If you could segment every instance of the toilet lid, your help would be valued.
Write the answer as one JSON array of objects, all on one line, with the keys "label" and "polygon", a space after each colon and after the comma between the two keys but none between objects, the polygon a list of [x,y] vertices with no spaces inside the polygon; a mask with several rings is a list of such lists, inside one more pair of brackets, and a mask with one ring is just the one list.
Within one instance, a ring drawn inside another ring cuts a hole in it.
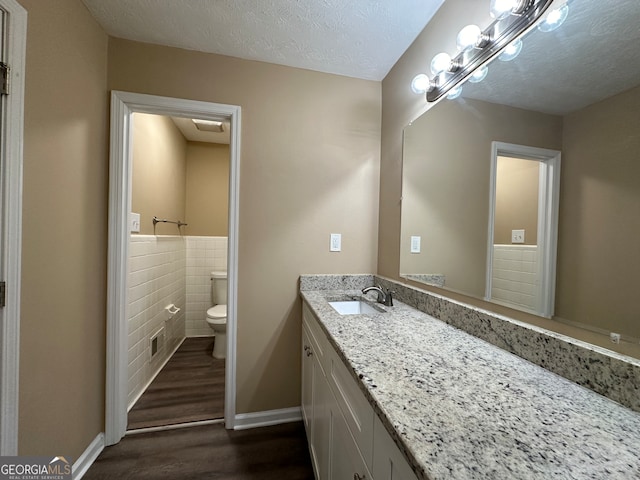
[{"label": "toilet lid", "polygon": [[227,310],[226,305],[216,305],[212,307],[210,307],[207,311],[207,317],[211,318],[212,319],[219,319],[226,318],[227,314]]}]

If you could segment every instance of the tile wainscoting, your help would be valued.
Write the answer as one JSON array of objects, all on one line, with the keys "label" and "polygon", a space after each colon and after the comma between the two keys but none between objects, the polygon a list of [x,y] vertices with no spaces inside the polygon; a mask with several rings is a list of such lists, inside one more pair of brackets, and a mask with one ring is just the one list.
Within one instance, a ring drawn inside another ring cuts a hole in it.
[{"label": "tile wainscoting", "polygon": [[491,294],[492,299],[508,306],[524,309],[531,313],[535,313],[538,309],[539,298],[538,249],[536,245],[507,245],[495,244],[493,249],[492,289]]},{"label": "tile wainscoting", "polygon": [[[185,312],[186,280],[185,275],[186,255],[183,238],[176,236],[164,236],[132,235],[130,243],[128,283],[128,402],[130,407],[185,336]],[[182,310],[168,320],[165,307],[173,303]],[[157,354],[151,356],[151,339],[159,333]]]},{"label": "tile wainscoting", "polygon": [[[213,333],[205,321],[206,309],[211,306],[211,271],[227,271],[227,237],[198,237],[131,235],[130,242],[128,284],[128,404],[130,408],[185,336],[209,336]],[[171,303],[181,309],[173,318],[169,319],[164,308]],[[152,358],[151,351],[151,339],[158,335],[157,352]]]}]

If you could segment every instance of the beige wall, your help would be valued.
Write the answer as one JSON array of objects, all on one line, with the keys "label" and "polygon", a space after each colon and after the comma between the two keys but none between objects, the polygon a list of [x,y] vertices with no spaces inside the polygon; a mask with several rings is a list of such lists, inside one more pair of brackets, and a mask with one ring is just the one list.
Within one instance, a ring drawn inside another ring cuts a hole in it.
[{"label": "beige wall", "polygon": [[640,134],[638,128],[638,113],[640,109],[640,86],[588,107],[565,117],[560,197],[560,218],[556,312],[559,317],[590,324],[609,331],[640,337],[640,320],[638,305],[638,273],[640,269],[640,254],[638,248],[640,233],[640,163],[637,156],[640,151]]},{"label": "beige wall", "polygon": [[[300,373],[299,354],[301,307],[297,292],[297,280],[300,273],[346,273],[375,271],[380,146],[381,87],[379,83],[215,55],[120,40],[109,39],[109,88],[128,91],[238,105],[242,107],[242,153],[240,173],[237,411],[241,413],[297,406],[299,402]],[[329,253],[329,233],[343,234],[343,252]]]},{"label": "beige wall", "polygon": [[229,157],[230,153],[229,145],[197,142],[187,142],[187,159],[186,218],[188,225],[185,229],[186,235],[207,236],[228,236]]},{"label": "beige wall", "polygon": [[[549,149],[560,149],[562,140],[562,117],[554,116],[471,99],[440,103],[405,129],[404,142],[402,226],[401,270],[403,274],[444,274],[447,288],[478,297],[484,296],[486,279],[487,236],[489,212],[492,142],[496,141]],[[411,235],[422,236],[421,253],[412,255],[409,251]]]},{"label": "beige wall", "polygon": [[540,162],[509,157],[498,157],[496,173],[496,202],[494,228],[494,244],[512,244],[512,229],[525,229],[525,245],[537,245],[538,201],[539,174]]},{"label": "beige wall", "polygon": [[66,455],[75,460],[104,427],[105,333],[108,169],[107,164],[108,100],[106,85],[107,71],[107,37],[79,0],[42,1],[38,0],[19,0],[28,11],[24,146],[23,233],[19,405],[19,455]]},{"label": "beige wall", "polygon": [[[409,87],[411,80],[417,73],[426,72],[431,58],[440,51],[455,52],[455,38],[458,31],[467,24],[489,25],[490,21],[485,2],[471,0],[447,0],[430,23],[392,69],[382,83],[382,117],[380,182],[380,209],[378,247],[378,274],[399,279],[400,245],[400,208],[402,161],[402,128],[426,109],[424,97],[412,93]],[[638,230],[634,223],[638,217],[637,212],[637,186],[631,187],[628,183],[639,176],[611,173],[610,158],[597,165],[591,164],[581,172],[580,159],[569,160],[563,155],[561,181],[561,204],[558,260],[557,309],[558,316],[564,316],[568,306],[584,300],[571,293],[570,283],[576,276],[569,271],[582,265],[578,271],[590,273],[580,283],[590,282],[590,292],[597,292],[613,274],[611,269],[605,270],[603,276],[592,260],[601,254],[602,248],[596,249],[593,241],[585,242],[586,234],[581,229],[580,239],[567,233],[573,223],[562,224],[570,216],[583,227],[586,217],[593,213],[580,205],[589,190],[588,185],[605,185],[606,181],[595,182],[592,175],[604,173],[603,179],[617,177],[614,181],[619,186],[616,195],[620,200],[615,208],[609,212],[622,226],[632,210],[636,212],[635,219],[630,220],[632,225],[618,231],[626,234],[608,236],[607,245],[628,245],[630,241],[626,232]],[[441,294],[498,312],[631,355],[640,356],[640,347],[629,344],[613,345],[605,335],[596,334],[574,327],[477,300],[473,298],[418,284],[422,288],[436,291]],[[607,322],[619,312],[619,305],[610,305],[611,310],[599,311],[598,315],[584,315],[575,320],[586,323],[616,327],[616,321]],[[632,279],[616,298],[627,300],[629,291],[637,282]],[[608,118],[601,126],[607,132],[620,122]],[[571,137],[571,126],[564,136]],[[637,122],[627,122],[631,129]],[[619,249],[627,253],[629,248]],[[594,206],[596,212],[601,208]],[[635,258],[631,263],[637,265]],[[638,139],[637,131],[633,136]]]},{"label": "beige wall", "polygon": [[152,220],[154,216],[175,221],[186,221],[186,182],[187,160],[187,142],[180,131],[168,116],[134,113],[133,121],[132,212],[139,213],[141,223],[140,234],[151,235],[175,235],[180,232],[175,224],[158,223],[154,229]]}]

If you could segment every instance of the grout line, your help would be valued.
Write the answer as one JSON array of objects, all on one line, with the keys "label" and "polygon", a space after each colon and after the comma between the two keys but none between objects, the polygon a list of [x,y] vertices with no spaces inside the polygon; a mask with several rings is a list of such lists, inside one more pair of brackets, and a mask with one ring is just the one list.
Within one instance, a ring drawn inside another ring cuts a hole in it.
[{"label": "grout line", "polygon": [[153,427],[148,427],[136,429],[128,430],[125,432],[125,436],[164,431],[195,427],[200,426],[219,424],[224,423],[224,418],[219,419],[198,421],[182,423],[177,424]]}]

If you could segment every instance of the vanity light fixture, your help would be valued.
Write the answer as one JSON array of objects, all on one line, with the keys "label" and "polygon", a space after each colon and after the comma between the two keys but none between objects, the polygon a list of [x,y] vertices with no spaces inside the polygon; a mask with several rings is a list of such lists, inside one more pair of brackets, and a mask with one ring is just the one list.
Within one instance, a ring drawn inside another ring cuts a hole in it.
[{"label": "vanity light fixture", "polygon": [[[504,48],[513,43],[510,48],[522,47],[522,43],[515,42],[524,31],[542,17],[555,0],[491,0],[491,15],[496,19],[485,30],[481,30],[477,25],[468,25],[459,32],[457,39],[458,52],[453,58],[445,52],[440,53],[434,57],[430,64],[432,76],[427,84],[426,80],[419,75],[414,78],[412,84],[413,91],[417,93],[426,93],[427,101],[434,102],[471,77],[474,71],[502,52]],[[472,80],[481,81],[484,76],[479,72]]]},{"label": "vanity light fixture", "polygon": [[555,30],[561,26],[567,18],[569,11],[569,4],[565,4],[562,6],[554,9],[549,12],[544,20],[538,24],[537,28],[543,32],[550,32]]}]

